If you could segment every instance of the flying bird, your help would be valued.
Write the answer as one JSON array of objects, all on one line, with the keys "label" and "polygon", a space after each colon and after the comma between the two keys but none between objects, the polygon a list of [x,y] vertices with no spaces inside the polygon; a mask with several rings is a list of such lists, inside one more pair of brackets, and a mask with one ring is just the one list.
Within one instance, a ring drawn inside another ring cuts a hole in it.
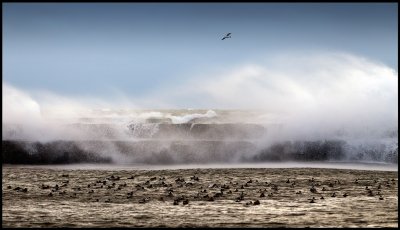
[{"label": "flying bird", "polygon": [[229,33],[225,35],[221,40],[223,40],[227,38],[231,38],[230,34],[231,36],[231,33]]}]

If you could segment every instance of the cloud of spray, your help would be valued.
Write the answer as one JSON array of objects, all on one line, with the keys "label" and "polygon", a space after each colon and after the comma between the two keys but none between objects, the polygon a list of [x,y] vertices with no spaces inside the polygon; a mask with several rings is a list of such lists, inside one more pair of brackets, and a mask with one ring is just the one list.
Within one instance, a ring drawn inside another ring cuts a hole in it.
[{"label": "cloud of spray", "polygon": [[[117,162],[124,157],[117,151],[112,143],[100,144],[86,141],[89,140],[104,140],[107,130],[96,130],[86,129],[78,125],[74,126],[71,124],[79,124],[82,118],[91,117],[95,117],[99,111],[102,112],[102,116],[106,118],[114,118],[119,116],[113,110],[109,109],[110,113],[101,108],[113,108],[117,105],[108,102],[92,99],[77,99],[65,97],[49,92],[25,92],[7,83],[3,83],[3,127],[2,136],[3,140],[9,140],[38,141],[42,143],[49,143],[60,140],[65,141],[75,140],[77,145],[81,150],[94,152],[103,157],[111,157],[113,161]],[[113,131],[117,138],[123,139],[124,129],[117,127]],[[34,153],[38,151],[33,143],[24,145],[29,153]],[[69,149],[65,148],[55,152],[61,154]],[[135,108],[129,104],[128,108]]]},{"label": "cloud of spray", "polygon": [[[203,103],[215,108],[253,109],[264,110],[268,119],[273,118],[273,122],[283,124],[290,129],[290,134],[302,136],[306,134],[312,137],[312,133],[319,135],[335,130],[345,129],[361,135],[367,131],[373,132],[386,129],[398,129],[398,73],[385,65],[352,55],[343,53],[312,53],[310,54],[298,54],[291,56],[283,55],[264,65],[246,65],[223,74],[202,78],[201,82],[190,82],[175,92],[174,98],[190,97],[191,94],[200,96]],[[271,119],[263,121],[269,123]]]},{"label": "cloud of spray", "polygon": [[[8,84],[3,82],[2,113],[3,121],[2,119],[3,129],[3,139],[8,137],[7,132],[10,125],[15,125],[20,127],[18,128],[23,128],[29,132],[25,135],[32,137],[41,135],[35,135],[29,131],[38,130],[46,125],[41,115],[41,110],[40,105],[27,94]],[[16,127],[10,127],[12,129]]]},{"label": "cloud of spray", "polygon": [[8,84],[3,82],[2,113],[3,118],[2,123],[18,123],[27,119],[29,114],[29,118],[36,122],[41,120],[40,113],[40,107],[38,103],[31,98],[25,93],[13,87]]},{"label": "cloud of spray", "polygon": [[[121,102],[117,100],[107,101],[96,99],[68,98],[48,92],[25,92],[3,82],[3,126],[17,124],[26,130],[22,139],[45,141],[68,139],[80,140],[102,138],[97,132],[73,128],[62,124],[84,123],[84,118],[96,117],[106,123],[119,123],[117,134],[111,138],[116,139],[133,138],[125,132],[126,125],[130,122],[142,123],[149,118],[169,118],[172,123],[179,124],[189,122],[196,118],[214,118],[220,115],[210,110],[204,114],[190,113],[178,115],[157,111],[135,112],[135,109],[156,107],[181,108],[186,105],[192,108],[203,108],[256,110],[260,112],[258,117],[251,120],[238,116],[236,123],[248,122],[266,125],[268,133],[264,138],[263,146],[282,140],[307,140],[341,138],[363,140],[381,138],[385,131],[398,129],[398,72],[382,64],[346,53],[308,53],[306,54],[283,55],[262,64],[250,64],[235,68],[219,74],[198,77],[176,86],[176,88],[152,93],[146,97],[132,99],[123,95]],[[116,160],[126,161],[115,144],[111,143],[106,146],[81,146],[82,148],[99,152],[105,155],[112,154]],[[3,139],[11,134],[7,130],[3,130]]]}]

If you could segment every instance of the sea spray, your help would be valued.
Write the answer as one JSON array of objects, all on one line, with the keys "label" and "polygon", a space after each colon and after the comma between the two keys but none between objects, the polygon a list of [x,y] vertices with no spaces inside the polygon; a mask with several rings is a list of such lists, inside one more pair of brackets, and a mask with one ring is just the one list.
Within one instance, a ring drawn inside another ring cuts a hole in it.
[{"label": "sea spray", "polygon": [[36,155],[43,156],[50,152],[65,159],[78,152],[84,160],[109,159],[113,162],[138,163],[197,163],[299,160],[303,161],[318,160],[397,162],[398,154],[398,85],[397,71],[379,63],[349,54],[320,54],[283,56],[267,63],[246,65],[212,76],[202,77],[202,84],[187,82],[179,86],[181,90],[161,91],[151,96],[149,101],[170,104],[172,108],[182,108],[174,103],[176,98],[196,99],[214,109],[140,109],[136,106],[119,105],[116,101],[95,103],[90,100],[63,97],[58,95],[42,93],[42,98],[3,82],[3,145],[7,147],[3,152],[3,159],[17,159],[12,154],[25,154],[27,158]]}]

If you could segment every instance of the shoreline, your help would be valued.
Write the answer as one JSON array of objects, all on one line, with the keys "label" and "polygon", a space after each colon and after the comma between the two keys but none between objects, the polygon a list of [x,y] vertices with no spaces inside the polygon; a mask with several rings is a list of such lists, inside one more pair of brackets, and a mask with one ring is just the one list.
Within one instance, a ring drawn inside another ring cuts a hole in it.
[{"label": "shoreline", "polygon": [[356,170],[379,171],[398,171],[398,164],[379,162],[335,162],[262,162],[258,163],[232,163],[230,164],[226,163],[204,164],[167,164],[163,165],[145,164],[100,164],[88,163],[66,164],[44,164],[40,165],[22,164],[3,164],[2,167],[39,168],[66,170],[83,170],[87,169],[98,170],[163,170],[196,169],[216,169],[220,168],[225,169],[241,169],[252,168],[257,169],[270,168],[274,169],[279,168],[283,169],[308,168],[313,169],[317,168],[326,169],[343,169]]}]

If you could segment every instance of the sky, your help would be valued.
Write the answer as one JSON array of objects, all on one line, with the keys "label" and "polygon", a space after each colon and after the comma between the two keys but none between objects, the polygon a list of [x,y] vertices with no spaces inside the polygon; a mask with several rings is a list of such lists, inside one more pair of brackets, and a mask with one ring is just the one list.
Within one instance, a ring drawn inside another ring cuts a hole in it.
[{"label": "sky", "polygon": [[[235,86],[249,85],[245,93],[264,92],[272,87],[270,83],[252,78],[250,83],[240,78],[232,88],[226,89],[236,79],[234,74],[241,71],[250,74],[269,73],[274,69],[278,75],[293,68],[311,68],[315,65],[333,63],[326,61],[332,59],[342,67],[347,63],[355,63],[356,69],[363,65],[356,63],[372,63],[386,73],[393,71],[397,82],[398,60],[398,7],[396,3],[205,3],[3,3],[3,89],[6,84],[33,95],[44,92],[66,98],[90,98],[94,100],[120,100],[145,102],[141,107],[154,107],[162,98],[169,98],[158,106],[189,107],[208,107],[225,105],[230,108],[248,105],[250,101],[242,100],[237,104]],[[317,89],[323,81],[312,78],[314,83],[301,80],[295,84],[314,84]],[[224,40],[220,39],[229,31],[233,37]],[[267,85],[261,89],[255,82]],[[216,91],[224,93],[213,97]],[[217,89],[210,84],[219,84]],[[204,87],[197,93],[197,87]],[[355,58],[361,61],[348,61]],[[259,97],[262,93],[253,96]]]}]

